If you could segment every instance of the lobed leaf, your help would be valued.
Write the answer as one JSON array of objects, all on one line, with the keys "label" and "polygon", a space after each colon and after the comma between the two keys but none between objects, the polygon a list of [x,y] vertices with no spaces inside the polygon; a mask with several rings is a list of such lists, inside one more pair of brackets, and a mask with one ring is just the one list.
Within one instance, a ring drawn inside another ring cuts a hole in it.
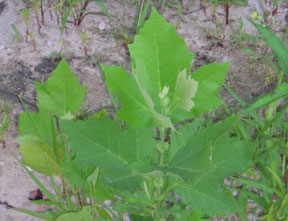
[{"label": "lobed leaf", "polygon": [[181,182],[180,185],[176,186],[175,191],[183,201],[196,210],[200,210],[204,213],[213,216],[217,214],[227,214],[244,210],[241,206],[243,202],[236,202],[233,197],[230,191],[227,191],[223,186],[225,177],[233,175],[236,173],[240,173],[250,166],[252,157],[257,144],[249,141],[242,141],[236,138],[228,138],[224,136],[215,143],[211,155],[214,167],[212,170],[208,170],[201,174],[201,176],[197,177],[192,184],[185,182]]},{"label": "lobed leaf", "polygon": [[251,163],[252,156],[256,147],[257,143],[246,141],[242,141],[236,138],[229,138],[228,133],[239,117],[238,115],[227,118],[223,121],[213,125],[209,125],[205,128],[196,131],[198,125],[196,120],[195,125],[191,124],[191,133],[190,137],[184,136],[185,142],[172,142],[171,146],[172,150],[180,144],[181,148],[177,148],[177,152],[174,151],[168,166],[163,169],[178,178],[178,184],[174,189],[181,199],[195,210],[199,210],[204,214],[213,216],[217,213],[222,214],[236,212],[242,210],[242,202],[236,202],[233,197],[230,191],[226,190],[223,186],[225,177],[233,175],[246,169]]},{"label": "lobed leaf", "polygon": [[119,188],[131,189],[136,188],[139,178],[141,172],[145,172],[151,170],[149,162],[152,160],[154,154],[157,158],[156,150],[154,149],[156,140],[152,139],[154,134],[153,129],[149,128],[136,130],[129,130],[123,131],[117,123],[105,118],[97,120],[90,118],[86,121],[60,121],[68,137],[69,146],[76,154],[76,161],[83,165],[92,166],[98,166],[104,169],[104,175],[103,179],[107,182]]},{"label": "lobed leaf", "polygon": [[[132,72],[135,72],[144,89],[156,104],[160,104],[158,95],[164,86],[169,86],[171,95],[173,93],[178,73],[184,69],[189,70],[192,59],[194,55],[189,52],[184,40],[178,36],[174,28],[159,14],[157,12],[153,7],[149,20],[145,23],[144,27],[140,30],[139,34],[135,36],[133,44],[129,45],[129,51],[131,55],[132,67]],[[135,59],[142,64],[141,66],[137,65]],[[142,70],[144,66],[146,70]]]},{"label": "lobed leaf", "polygon": [[[239,116],[236,115],[214,125],[210,125],[206,128],[201,130],[196,133],[192,133],[185,144],[175,154],[171,160],[167,169],[171,173],[181,177],[182,179],[191,184],[194,184],[200,180],[206,172],[216,169],[212,160],[213,156],[213,150],[215,147],[216,142],[224,136],[226,137],[228,132],[237,120]],[[171,149],[175,148],[171,145]]]},{"label": "lobed leaf", "polygon": [[85,96],[86,91],[86,87],[79,84],[77,79],[72,72],[64,59],[62,59],[55,70],[52,72],[52,76],[48,79],[47,83],[35,83],[37,94],[38,107],[42,107],[59,117],[63,117],[65,115],[74,114],[78,111],[82,104]]},{"label": "lobed leaf", "polygon": [[192,73],[192,78],[198,82],[198,88],[194,100],[195,106],[192,110],[193,115],[202,115],[220,106],[223,102],[217,95],[221,87],[224,83],[230,63],[228,62],[226,63],[213,63],[200,67],[199,69]]},{"label": "lobed leaf", "polygon": [[[133,127],[139,127],[155,125],[164,125],[162,126],[173,128],[172,121],[175,121],[174,116],[171,121],[172,112],[164,114],[159,95],[165,86],[170,89],[167,95],[170,102],[173,98],[173,110],[179,108],[189,112],[193,106],[193,102],[191,99],[195,93],[197,87],[195,81],[191,79],[183,70],[189,70],[193,54],[189,53],[183,38],[179,38],[175,30],[157,13],[156,9],[153,8],[149,19],[136,37],[133,44],[129,45],[129,49],[131,56],[132,68],[130,76],[123,68],[112,66],[113,67],[102,66],[105,76],[108,89],[112,94],[116,94],[119,101],[122,107],[117,114],[118,118],[127,122]],[[177,75],[179,77],[177,84]],[[174,90],[176,86],[177,91]]]}]

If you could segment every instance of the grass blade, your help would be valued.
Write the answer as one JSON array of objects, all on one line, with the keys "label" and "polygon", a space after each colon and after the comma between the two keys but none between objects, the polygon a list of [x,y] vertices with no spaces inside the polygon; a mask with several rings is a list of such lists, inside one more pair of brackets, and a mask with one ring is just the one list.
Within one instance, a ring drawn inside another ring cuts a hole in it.
[{"label": "grass blade", "polygon": [[256,23],[250,19],[248,20],[257,28],[258,32],[262,34],[266,42],[277,56],[279,65],[286,76],[288,77],[288,50],[286,47],[278,37],[274,34],[270,32],[268,28]]},{"label": "grass blade", "polygon": [[143,25],[145,21],[146,16],[147,18],[148,11],[151,1],[152,0],[146,0],[145,4],[145,5],[144,7],[144,2],[145,0],[142,0],[142,3],[140,13],[138,17],[137,28],[136,30],[137,32],[138,33],[140,29]]},{"label": "grass blade", "polygon": [[255,102],[243,111],[243,114],[247,114],[252,112],[258,109],[266,106],[274,101],[279,99],[281,98],[288,97],[288,84],[284,84],[279,87],[273,92],[267,94],[260,98]]},{"label": "grass blade", "polygon": [[108,10],[104,4],[101,0],[91,0],[95,2],[96,2],[101,9],[108,18],[111,24],[112,20],[112,17]]}]

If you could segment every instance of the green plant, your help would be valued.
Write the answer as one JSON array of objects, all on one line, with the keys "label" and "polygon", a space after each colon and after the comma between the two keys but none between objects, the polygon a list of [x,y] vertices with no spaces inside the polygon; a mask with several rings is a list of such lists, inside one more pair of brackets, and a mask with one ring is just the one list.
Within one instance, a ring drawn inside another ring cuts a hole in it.
[{"label": "green plant", "polygon": [[14,33],[13,38],[13,42],[16,43],[21,40],[21,36],[19,32],[19,31],[15,25],[16,24],[12,24],[11,27]]},{"label": "green plant", "polygon": [[[217,7],[219,4],[224,6],[225,12],[225,24],[228,25],[229,23],[229,13],[231,5],[237,5],[246,6],[248,5],[246,0],[210,0],[212,3],[213,7]],[[205,6],[206,2],[204,2],[204,5],[203,10],[205,10]],[[203,0],[199,0],[201,1]],[[203,6],[203,3],[202,4]]]},{"label": "green plant", "polygon": [[[278,85],[275,91],[260,98],[258,98],[254,104],[249,105],[236,95],[231,89],[226,86],[228,90],[242,105],[247,110],[244,110],[243,115],[235,126],[235,131],[238,136],[245,140],[249,140],[253,139],[260,143],[254,157],[255,166],[246,173],[248,178],[238,177],[236,180],[242,184],[245,188],[241,190],[241,193],[253,200],[264,212],[263,219],[268,220],[282,220],[288,217],[287,202],[287,177],[288,173],[287,162],[287,152],[288,142],[286,134],[287,134],[287,122],[283,119],[288,107],[287,99],[288,95],[288,84]],[[255,110],[261,107],[266,109],[264,116],[257,112]],[[284,105],[279,102],[284,100]]]},{"label": "green plant", "polygon": [[[84,0],[86,1],[78,0],[58,0],[56,5],[54,6],[54,10],[56,14],[58,23],[59,23],[59,17],[58,13],[60,14],[61,20],[61,26],[60,31],[62,35],[66,24],[67,23],[71,23],[75,25],[75,26],[79,26],[83,21],[86,16],[96,14],[96,15],[104,13],[109,19],[109,20],[111,24],[112,18],[112,17],[102,1],[100,0]],[[102,13],[92,12],[88,11],[88,6],[91,2],[95,2],[102,9]]]},{"label": "green plant", "polygon": [[134,2],[133,2],[135,6],[137,11],[136,19],[136,33],[138,33],[140,29],[141,28],[142,28],[145,22],[145,20],[148,16],[149,9],[151,2],[151,0],[142,0],[139,5],[138,0],[134,0]]},{"label": "green plant", "polygon": [[[288,213],[287,207],[288,203],[288,194],[287,183],[288,179],[287,156],[288,141],[287,138],[287,122],[284,118],[288,107],[288,85],[284,83],[283,73],[287,76],[287,63],[286,58],[288,50],[278,37],[271,33],[268,28],[263,26],[261,22],[263,18],[259,18],[256,13],[252,16],[258,20],[251,21],[257,28],[276,55],[278,59],[279,68],[274,65],[273,68],[278,74],[278,83],[275,91],[260,98],[254,104],[249,106],[230,89],[226,86],[228,90],[246,109],[243,116],[237,125],[235,130],[238,136],[249,140],[252,138],[260,143],[254,156],[255,167],[250,169],[247,173],[250,178],[237,178],[237,180],[245,186],[243,193],[258,204],[259,207],[263,210],[264,214],[261,218],[267,220],[286,220]],[[256,106],[265,108],[264,115],[254,111]]]},{"label": "green plant", "polygon": [[80,33],[81,35],[82,40],[82,44],[84,51],[85,56],[88,56],[87,41],[88,39],[86,33]]},{"label": "green plant", "polygon": [[22,9],[20,12],[20,13],[23,17],[25,22],[26,32],[26,42],[27,40],[30,32],[29,31],[29,27],[30,23],[29,14],[31,10],[30,8],[24,8],[26,9]]},{"label": "green plant", "polygon": [[266,42],[270,47],[276,55],[278,59],[278,63],[281,70],[286,77],[288,77],[288,50],[284,43],[282,42],[280,38],[279,38],[269,30],[269,28],[264,26],[259,19],[255,20],[251,20],[250,18],[250,22],[256,27],[258,31],[264,38]]},{"label": "green plant", "polygon": [[33,46],[34,50],[36,51],[37,50],[35,36],[33,31],[29,32],[28,38],[29,37],[31,39]]},{"label": "green plant", "polygon": [[2,119],[0,127],[0,140],[3,141],[5,131],[6,131],[10,124],[10,122],[8,120],[8,115],[4,112],[0,114],[2,115],[2,117],[1,115]]},{"label": "green plant", "polygon": [[[63,59],[46,83],[36,83],[38,113],[33,113],[27,110],[19,118],[20,150],[25,162],[19,162],[47,197],[48,201],[35,201],[36,203],[55,206],[55,210],[39,213],[23,210],[17,210],[48,220],[92,220],[97,217],[110,220],[115,218],[113,211],[119,212],[121,219],[122,213],[129,213],[131,220],[145,219],[150,220],[196,220],[234,213],[245,219],[246,198],[235,199],[230,191],[224,184],[225,177],[241,173],[251,166],[251,160],[258,143],[248,139],[242,140],[229,133],[241,115],[230,116],[218,123],[206,122],[201,116],[224,103],[217,95],[227,73],[229,63],[204,65],[193,73],[188,73],[193,55],[188,50],[183,39],[178,37],[176,32],[153,8],[149,19],[129,47],[131,58],[131,74],[127,73],[122,67],[101,65],[109,92],[114,100],[117,112],[115,121],[100,114],[100,120],[93,117],[81,120],[76,117],[84,99],[86,88],[80,84]],[[51,182],[57,196],[52,195],[27,168],[26,164],[36,171],[52,177]],[[192,123],[178,127],[174,125],[187,118],[193,118]],[[114,200],[114,204],[112,208],[103,203],[108,199]],[[59,176],[62,184],[55,184],[54,176]],[[181,198],[181,202],[173,197],[175,193]]]}]

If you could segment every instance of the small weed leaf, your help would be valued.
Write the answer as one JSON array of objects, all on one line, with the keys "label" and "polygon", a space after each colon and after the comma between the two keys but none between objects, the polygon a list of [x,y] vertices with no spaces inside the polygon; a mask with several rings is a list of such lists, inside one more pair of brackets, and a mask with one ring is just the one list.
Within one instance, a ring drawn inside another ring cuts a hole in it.
[{"label": "small weed leaf", "polygon": [[74,114],[78,111],[82,104],[85,96],[86,91],[86,87],[79,84],[77,79],[72,72],[68,65],[63,58],[57,67],[53,72],[52,76],[48,79],[47,84],[35,82],[35,86],[36,86],[38,106],[42,107],[59,117],[67,116],[67,114]]}]

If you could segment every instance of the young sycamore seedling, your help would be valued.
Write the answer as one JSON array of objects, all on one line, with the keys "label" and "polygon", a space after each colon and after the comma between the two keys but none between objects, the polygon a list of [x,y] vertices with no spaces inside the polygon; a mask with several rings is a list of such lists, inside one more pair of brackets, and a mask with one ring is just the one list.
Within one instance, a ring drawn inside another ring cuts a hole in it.
[{"label": "young sycamore seedling", "polygon": [[[33,113],[27,110],[19,117],[19,149],[23,156],[24,162],[19,162],[27,170],[26,164],[35,171],[52,177],[52,185],[56,193],[56,197],[48,191],[31,172],[27,172],[49,199],[38,204],[53,205],[56,210],[43,213],[19,210],[48,220],[73,220],[116,219],[114,211],[121,215],[128,212],[131,220],[167,220],[201,220],[201,218],[212,218],[222,214],[238,213],[239,217],[245,217],[247,199],[240,197],[236,200],[224,184],[224,178],[245,171],[250,165],[257,143],[250,140],[241,140],[230,135],[230,131],[239,118],[238,114],[227,118],[215,124],[205,122],[202,115],[224,104],[217,94],[223,83],[230,63],[212,63],[201,67],[193,73],[189,73],[193,54],[188,51],[183,38],[179,38],[175,30],[153,8],[149,19],[135,37],[134,42],[128,46],[131,57],[131,66],[130,75],[123,67],[101,65],[109,92],[121,106],[117,106],[116,121],[103,116],[100,120],[92,116],[81,120],[76,117],[84,99],[86,88],[80,84],[63,58],[46,83],[36,83],[38,113]],[[176,129],[175,124],[193,117],[193,122]],[[103,202],[108,199],[114,202],[112,209]],[[61,185],[55,183],[53,176],[60,176]],[[175,194],[181,198],[181,202],[175,199]],[[187,211],[188,206],[193,209]]]}]

